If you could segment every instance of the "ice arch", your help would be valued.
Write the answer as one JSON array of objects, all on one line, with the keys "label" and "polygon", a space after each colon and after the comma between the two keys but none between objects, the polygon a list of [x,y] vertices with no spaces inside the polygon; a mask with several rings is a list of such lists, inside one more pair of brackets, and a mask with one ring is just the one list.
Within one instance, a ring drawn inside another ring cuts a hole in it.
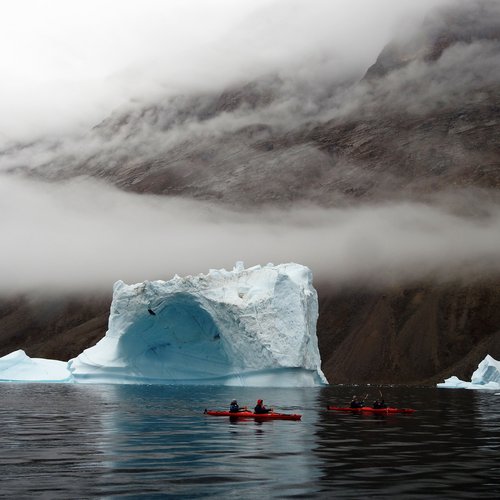
[{"label": "ice arch", "polygon": [[158,378],[171,381],[203,381],[209,378],[218,378],[231,372],[231,363],[224,345],[224,339],[214,319],[195,297],[187,294],[180,293],[172,295],[164,306],[157,307],[154,311],[149,308],[148,315],[144,320],[132,323],[125,334],[120,337],[117,348],[118,354],[133,363],[135,376],[141,376],[151,380]]},{"label": "ice arch", "polygon": [[127,285],[120,281],[115,284],[108,331],[101,341],[69,362],[68,366],[76,382],[110,382],[188,384],[214,384],[268,386],[309,386],[327,383],[320,367],[321,363],[316,335],[316,324],[318,312],[317,295],[312,285],[311,270],[297,264],[256,266],[247,270],[239,263],[232,271],[212,270],[206,275],[176,277],[169,281],[158,281]]}]

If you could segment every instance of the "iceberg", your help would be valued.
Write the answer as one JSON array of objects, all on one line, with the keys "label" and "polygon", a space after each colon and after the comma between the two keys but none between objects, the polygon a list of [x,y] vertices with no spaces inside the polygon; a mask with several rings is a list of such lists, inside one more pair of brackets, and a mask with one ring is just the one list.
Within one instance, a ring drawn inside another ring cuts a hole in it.
[{"label": "iceberg", "polygon": [[312,284],[312,273],[307,267],[293,263],[246,268],[239,261],[232,270],[211,270],[205,275],[181,277],[177,276],[168,281],[154,281],[128,285],[121,281],[115,282],[107,333],[99,342],[68,362],[68,369],[76,383],[140,383],[291,387],[324,385],[327,381],[322,371],[316,332],[318,313],[317,293]]},{"label": "iceberg", "polygon": [[455,388],[478,389],[487,389],[496,390],[500,389],[500,362],[496,360],[488,354],[479,364],[477,368],[472,375],[470,382],[460,380],[455,376],[445,379],[444,383],[437,384],[437,387],[442,388]]},{"label": "iceberg", "polygon": [[34,382],[63,383],[72,382],[72,375],[67,366],[67,362],[40,358],[31,358],[22,350],[18,350],[0,358],[0,382]]}]

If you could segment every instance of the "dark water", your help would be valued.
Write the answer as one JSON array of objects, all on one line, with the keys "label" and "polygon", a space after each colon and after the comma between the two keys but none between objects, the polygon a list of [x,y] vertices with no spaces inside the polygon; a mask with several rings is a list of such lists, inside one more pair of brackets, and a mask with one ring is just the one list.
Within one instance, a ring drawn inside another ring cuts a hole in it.
[{"label": "dark water", "polygon": [[[434,389],[382,388],[386,401],[416,408],[417,412],[411,415],[353,415],[325,411],[326,404],[345,403],[353,394],[378,396],[377,388],[330,387],[322,389],[268,389],[196,387],[44,385],[1,384],[0,493],[2,498],[152,498],[240,497],[271,498],[494,498],[500,498],[500,396],[492,392]],[[243,403],[253,404],[259,396],[276,409],[303,414],[303,421],[231,422],[225,418],[203,416],[203,409],[223,406],[234,397]]]}]

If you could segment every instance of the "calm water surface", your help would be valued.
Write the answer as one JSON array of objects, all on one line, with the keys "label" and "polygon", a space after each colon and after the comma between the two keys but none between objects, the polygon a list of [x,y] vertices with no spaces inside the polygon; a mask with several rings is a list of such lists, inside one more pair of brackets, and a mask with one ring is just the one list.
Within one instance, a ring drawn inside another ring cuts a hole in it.
[{"label": "calm water surface", "polygon": [[[257,389],[251,388],[88,385],[1,384],[0,433],[0,495],[4,498],[166,498],[184,498],[232,496],[274,498],[499,498],[500,494],[500,396],[493,392],[385,387],[381,388],[387,401],[400,406],[417,408],[413,415],[358,415],[330,412],[325,409],[327,404],[344,404],[353,394],[378,396],[378,388],[336,386],[318,389]],[[252,405],[259,396],[277,410],[303,413],[302,421],[238,421],[202,415],[204,408],[224,408],[234,396],[242,404]]]}]

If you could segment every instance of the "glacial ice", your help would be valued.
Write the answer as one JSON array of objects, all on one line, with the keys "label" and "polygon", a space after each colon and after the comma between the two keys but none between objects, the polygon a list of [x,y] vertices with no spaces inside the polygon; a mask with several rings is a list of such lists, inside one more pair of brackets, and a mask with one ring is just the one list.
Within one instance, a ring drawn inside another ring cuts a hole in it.
[{"label": "glacial ice", "polygon": [[72,381],[72,376],[69,370],[66,362],[62,361],[38,358],[31,358],[22,350],[18,350],[0,358],[0,382],[39,382],[64,383]]},{"label": "glacial ice", "polygon": [[240,261],[232,271],[211,269],[207,275],[181,277],[177,276],[168,281],[155,281],[128,285],[120,281],[115,283],[107,334],[98,343],[67,363],[75,383],[143,383],[289,387],[294,386],[313,386],[328,383],[322,371],[316,333],[318,310],[317,294],[312,285],[312,273],[307,267],[294,263],[260,266],[245,269]]},{"label": "glacial ice", "polygon": [[500,363],[488,354],[479,364],[477,368],[472,375],[470,382],[460,380],[455,376],[445,379],[444,383],[437,384],[437,387],[442,388],[455,388],[478,389],[487,389],[496,390],[500,389]]}]

